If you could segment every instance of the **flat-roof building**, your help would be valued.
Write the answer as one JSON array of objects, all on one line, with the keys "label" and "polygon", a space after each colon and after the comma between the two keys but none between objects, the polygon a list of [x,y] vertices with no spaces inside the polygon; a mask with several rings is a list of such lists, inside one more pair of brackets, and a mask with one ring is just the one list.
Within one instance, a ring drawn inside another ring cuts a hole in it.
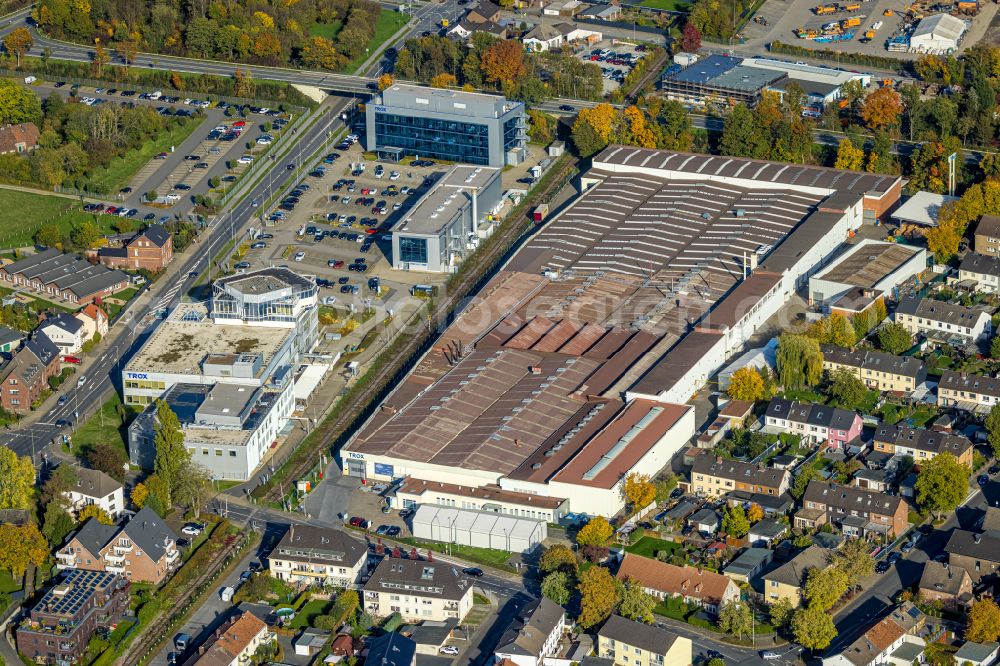
[{"label": "flat-roof building", "polygon": [[[261,464],[269,450],[288,425],[294,406],[292,381],[280,386],[257,387],[226,383],[204,384],[177,383],[162,397],[178,417],[184,434],[184,442],[192,460],[206,468],[214,479],[246,481]],[[130,461],[144,469],[152,469],[156,453],[154,442],[156,418],[156,405],[152,404],[129,425],[128,434]]]},{"label": "flat-roof building", "polygon": [[394,269],[439,272],[453,272],[461,262],[493,228],[492,218],[502,203],[501,169],[458,165],[453,167],[431,187],[393,228],[392,241],[392,261]]},{"label": "flat-roof building", "polygon": [[841,299],[853,295],[856,290],[867,293],[870,302],[888,295],[892,295],[894,289],[920,275],[927,267],[926,249],[901,244],[866,239],[850,247],[825,268],[809,278],[809,303],[836,309]]},{"label": "flat-roof building", "polygon": [[396,83],[380,93],[366,106],[367,150],[395,159],[408,155],[495,167],[518,164],[524,160],[527,139],[527,123],[524,103],[507,100],[504,96],[423,87]]},{"label": "flat-roof building", "polygon": [[661,88],[666,98],[700,106],[716,103],[727,105],[734,102],[753,104],[759,98],[762,91],[787,77],[783,72],[749,66],[740,58],[723,55],[711,55],[692,64],[679,72],[665,76],[661,81]]},{"label": "flat-roof building", "polygon": [[900,225],[909,224],[931,227],[937,226],[938,215],[942,206],[947,203],[957,201],[958,197],[924,191],[918,191],[901,204],[892,214],[892,219]]}]

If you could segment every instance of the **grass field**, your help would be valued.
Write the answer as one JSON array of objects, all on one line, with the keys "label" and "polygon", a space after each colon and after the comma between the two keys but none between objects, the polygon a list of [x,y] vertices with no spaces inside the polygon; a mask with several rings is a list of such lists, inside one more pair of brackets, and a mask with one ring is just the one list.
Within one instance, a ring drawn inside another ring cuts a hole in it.
[{"label": "grass field", "polygon": [[56,224],[65,234],[70,232],[74,225],[83,221],[93,221],[104,231],[110,232],[112,224],[119,218],[108,215],[95,215],[84,212],[80,202],[69,198],[4,189],[0,189],[0,197],[3,201],[3,205],[0,209],[0,248],[26,247],[33,244],[33,237],[39,228],[46,224]]},{"label": "grass field", "polygon": [[17,580],[16,582],[10,571],[2,570],[0,573],[0,593],[10,593],[22,589],[21,585]]},{"label": "grass field", "polygon": [[647,536],[645,536],[632,545],[625,548],[627,552],[650,558],[654,558],[657,551],[674,551],[680,548],[680,545],[674,542],[668,541]]},{"label": "grass field", "polygon": [[294,618],[289,624],[290,629],[304,629],[310,626],[316,617],[324,614],[328,606],[332,605],[329,600],[314,599],[307,602],[299,609]]},{"label": "grass field", "polygon": [[679,0],[644,0],[640,6],[671,11],[687,11],[690,7],[690,3]]},{"label": "grass field", "polygon": [[155,137],[138,148],[129,151],[123,156],[115,159],[104,169],[95,171],[89,179],[92,189],[114,194],[128,184],[134,174],[157,154],[169,150],[173,146],[178,146],[199,126],[205,121],[201,118],[188,118],[166,132],[158,133]]},{"label": "grass field", "polygon": [[[72,452],[78,456],[99,443],[109,443],[120,449],[127,455],[127,448],[125,437],[126,425],[119,416],[117,408],[122,403],[116,392],[110,399],[101,406],[100,410],[80,425],[72,437],[71,444]],[[70,381],[74,381],[71,377]]]},{"label": "grass field", "polygon": [[332,23],[313,23],[309,30],[309,35],[322,37],[333,41],[341,29],[343,24],[342,21],[335,21]]},{"label": "grass field", "polygon": [[374,36],[368,45],[367,51],[350,61],[345,69],[348,73],[356,73],[364,61],[372,54],[380,50],[383,44],[408,22],[408,15],[392,10],[383,9],[379,15]]}]

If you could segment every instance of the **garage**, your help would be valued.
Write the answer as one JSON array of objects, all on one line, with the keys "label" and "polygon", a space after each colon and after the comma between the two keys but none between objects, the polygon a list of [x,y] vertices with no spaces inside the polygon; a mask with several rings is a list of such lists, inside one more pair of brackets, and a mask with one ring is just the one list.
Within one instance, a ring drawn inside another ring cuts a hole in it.
[{"label": "garage", "polygon": [[545,522],[489,512],[467,510],[431,505],[421,505],[412,518],[412,532],[416,538],[438,542],[451,543],[516,552],[530,552],[537,548],[547,536],[547,526]]}]

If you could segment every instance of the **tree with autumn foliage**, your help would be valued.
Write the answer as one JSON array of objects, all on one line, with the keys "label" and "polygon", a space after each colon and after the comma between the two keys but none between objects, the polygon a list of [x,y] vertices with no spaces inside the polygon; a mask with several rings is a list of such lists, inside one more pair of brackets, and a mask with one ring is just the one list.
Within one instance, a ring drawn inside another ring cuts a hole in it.
[{"label": "tree with autumn foliage", "polygon": [[578,586],[581,597],[581,611],[576,623],[585,629],[592,627],[602,622],[610,616],[618,602],[618,592],[615,580],[606,568],[599,566],[592,566],[581,574]]},{"label": "tree with autumn foliage", "polygon": [[634,512],[643,508],[654,502],[656,497],[656,487],[651,481],[649,475],[633,472],[626,476],[624,482],[622,490],[623,496]]},{"label": "tree with autumn foliage", "polygon": [[457,87],[457,78],[452,73],[440,73],[430,79],[429,83],[431,87],[438,88],[450,88]]},{"label": "tree with autumn foliage", "polygon": [[387,73],[380,76],[377,81],[377,87],[380,92],[385,90],[393,85],[394,81],[393,76]]},{"label": "tree with autumn foliage", "polygon": [[319,36],[313,36],[306,41],[300,53],[305,66],[313,69],[334,70],[340,68],[347,62],[347,58],[338,52],[333,41]]},{"label": "tree with autumn foliage", "polygon": [[10,571],[17,580],[23,577],[29,566],[41,566],[49,557],[49,545],[45,538],[34,523],[28,523],[21,526],[10,524],[0,524],[0,569]]},{"label": "tree with autumn foliage", "polygon": [[481,60],[481,65],[486,81],[501,86],[511,86],[525,74],[525,51],[522,43],[516,40],[499,40],[486,49],[483,53]]},{"label": "tree with autumn foliage", "polygon": [[910,162],[911,179],[907,187],[912,191],[922,190],[942,194],[946,193],[948,188],[949,170],[948,157],[952,152],[957,153],[955,161],[956,172],[955,177],[957,183],[961,181],[964,158],[959,141],[954,138],[949,138],[942,141],[932,141],[921,144],[911,156]]},{"label": "tree with autumn foliage", "polygon": [[684,26],[680,45],[681,50],[688,53],[694,53],[701,49],[701,33],[692,21],[687,21]]},{"label": "tree with autumn foliage", "polygon": [[14,55],[16,59],[16,64],[19,69],[20,65],[20,58],[31,49],[34,44],[33,38],[30,32],[24,27],[18,27],[6,35],[3,40],[3,44],[6,51],[10,54]]},{"label": "tree with autumn foliage", "polygon": [[105,525],[112,525],[115,521],[106,510],[96,504],[89,504],[78,511],[78,518],[81,524],[92,518]]},{"label": "tree with autumn foliage", "polygon": [[577,532],[576,541],[579,546],[605,546],[610,539],[614,531],[607,519],[602,516],[596,516]]},{"label": "tree with autumn foliage", "polygon": [[902,116],[904,109],[902,98],[898,92],[890,87],[882,87],[867,95],[862,103],[859,114],[869,128],[874,130],[884,127],[898,125]]},{"label": "tree with autumn foliage", "polygon": [[764,399],[765,395],[765,383],[760,373],[753,367],[746,366],[736,370],[730,377],[730,384],[726,390],[729,396],[736,400],[756,401]]},{"label": "tree with autumn foliage", "polygon": [[748,521],[753,525],[763,519],[764,515],[762,507],[758,504],[752,503],[748,509],[746,515]]},{"label": "tree with autumn foliage", "polygon": [[110,57],[99,39],[95,43],[94,52],[92,58],[92,69],[99,77],[103,72],[104,67],[110,63]]},{"label": "tree with autumn foliage", "polygon": [[845,138],[840,141],[834,168],[859,171],[863,169],[865,153],[863,149],[855,147],[850,138]]}]

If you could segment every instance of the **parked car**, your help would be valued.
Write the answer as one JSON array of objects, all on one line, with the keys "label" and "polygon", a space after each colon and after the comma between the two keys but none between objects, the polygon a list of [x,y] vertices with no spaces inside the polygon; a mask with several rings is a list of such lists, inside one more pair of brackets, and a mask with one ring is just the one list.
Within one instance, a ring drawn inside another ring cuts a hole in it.
[{"label": "parked car", "polygon": [[462,569],[463,573],[469,576],[478,578],[483,576],[484,574],[483,570],[477,567],[470,567]]},{"label": "parked car", "polygon": [[458,647],[451,645],[446,645],[439,648],[439,653],[452,656],[457,656],[460,652]]}]

